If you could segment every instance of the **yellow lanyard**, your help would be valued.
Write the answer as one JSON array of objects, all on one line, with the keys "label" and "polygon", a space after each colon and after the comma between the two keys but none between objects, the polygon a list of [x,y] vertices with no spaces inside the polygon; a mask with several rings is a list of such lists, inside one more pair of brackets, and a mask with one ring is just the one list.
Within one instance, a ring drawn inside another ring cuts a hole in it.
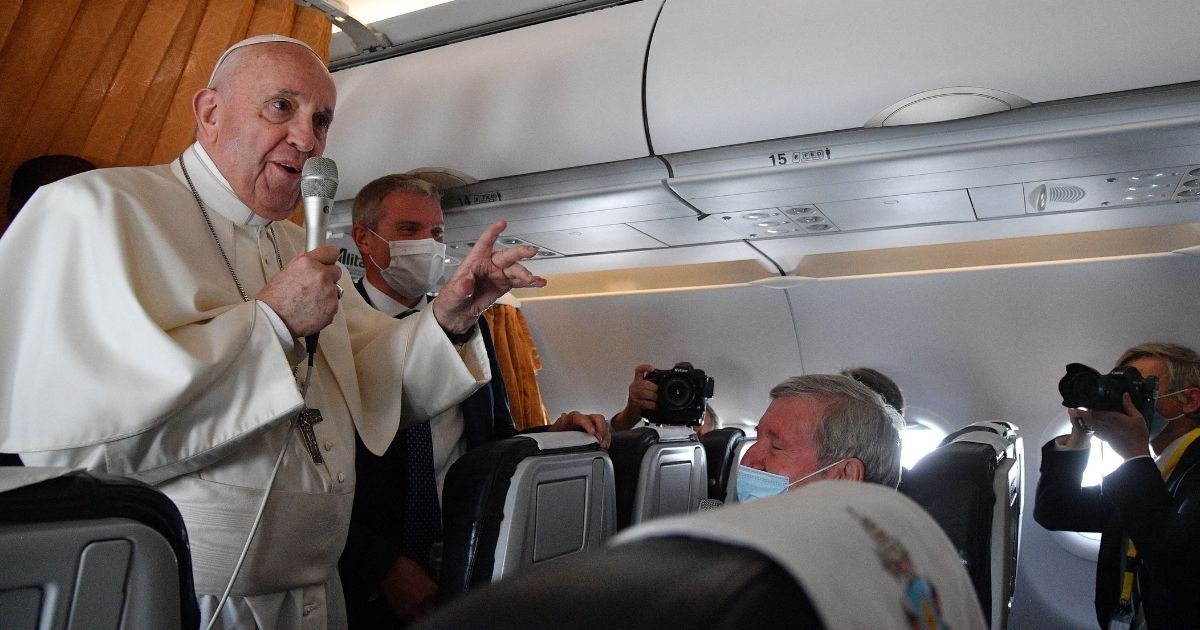
[{"label": "yellow lanyard", "polygon": [[[1132,592],[1134,584],[1137,552],[1133,541],[1126,536],[1126,547],[1122,570],[1122,585],[1119,609],[1132,610]],[[1161,472],[1164,480],[1168,479],[1181,458],[1194,441],[1200,438],[1200,428],[1192,430],[1184,436],[1164,466]]]}]

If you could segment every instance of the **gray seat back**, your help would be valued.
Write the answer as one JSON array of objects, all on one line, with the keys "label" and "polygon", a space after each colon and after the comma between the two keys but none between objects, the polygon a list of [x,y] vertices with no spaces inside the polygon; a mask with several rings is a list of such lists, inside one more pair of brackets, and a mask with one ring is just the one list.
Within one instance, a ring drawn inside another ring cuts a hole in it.
[{"label": "gray seat back", "polygon": [[[2,468],[0,476],[8,486],[20,485],[0,494],[0,602],[0,625],[7,630],[194,628],[200,623],[193,588],[187,537],[179,512],[164,494],[140,482],[105,475],[37,469]],[[33,478],[40,475],[48,478],[25,486],[14,482],[15,477]]]},{"label": "gray seat back", "polygon": [[617,489],[617,530],[661,516],[697,511],[701,500],[707,498],[708,473],[704,448],[690,427],[650,426],[614,433],[609,449],[615,469]]},{"label": "gray seat back", "polygon": [[472,449],[451,466],[443,491],[443,559],[439,579],[439,596],[443,601],[497,580],[515,570],[599,547],[614,531],[615,515],[613,466],[608,454],[588,435],[578,432],[525,434]]},{"label": "gray seat back", "polygon": [[746,435],[742,429],[734,427],[711,430],[701,438],[705,453],[708,478],[708,498],[724,502],[736,467],[740,459],[742,443]]},{"label": "gray seat back", "polygon": [[1006,629],[1016,580],[1023,493],[1023,442],[1014,424],[1000,422],[978,422],[948,435],[938,447],[919,461],[903,478],[900,490],[926,509],[940,525],[957,548],[965,563],[990,626],[995,630]]}]

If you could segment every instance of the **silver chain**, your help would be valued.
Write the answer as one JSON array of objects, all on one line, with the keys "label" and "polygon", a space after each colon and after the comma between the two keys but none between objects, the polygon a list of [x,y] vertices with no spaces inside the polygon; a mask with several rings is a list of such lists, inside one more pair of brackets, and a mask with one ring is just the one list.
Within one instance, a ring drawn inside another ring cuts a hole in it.
[{"label": "silver chain", "polygon": [[[208,227],[220,254],[244,302],[249,302],[250,299],[238,277],[225,251],[217,234],[206,209],[191,179],[181,154],[178,161],[194,199]],[[273,229],[273,225],[269,225],[268,229],[278,266],[281,271],[283,266],[278,244]]]}]

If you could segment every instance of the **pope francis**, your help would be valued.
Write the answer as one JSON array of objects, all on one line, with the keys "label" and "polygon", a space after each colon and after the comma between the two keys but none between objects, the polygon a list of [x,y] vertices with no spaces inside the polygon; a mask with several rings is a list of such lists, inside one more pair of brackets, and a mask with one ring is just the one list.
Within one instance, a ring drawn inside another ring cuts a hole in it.
[{"label": "pope francis", "polygon": [[[337,249],[328,245],[304,252],[304,230],[286,220],[299,201],[302,163],[322,154],[337,98],[331,76],[315,53],[301,42],[280,36],[261,36],[235,44],[218,62],[209,85],[195,94],[196,142],[168,165],[95,170],[43,188],[34,196],[0,244],[0,288],[5,334],[0,342],[0,451],[21,453],[26,465],[81,467],[133,477],[156,485],[180,507],[189,532],[198,599],[204,623],[225,628],[338,628],[346,624],[336,563],[344,544],[354,491],[354,431],[375,453],[382,453],[398,429],[457,404],[490,378],[488,360],[474,324],[482,310],[511,287],[545,286],[518,262],[535,254],[531,247],[491,251],[504,222],[491,226],[429,308],[406,320],[391,319],[366,305],[336,262]],[[217,606],[245,545],[249,550],[220,612]],[[321,332],[315,357],[307,357],[302,337]]]}]

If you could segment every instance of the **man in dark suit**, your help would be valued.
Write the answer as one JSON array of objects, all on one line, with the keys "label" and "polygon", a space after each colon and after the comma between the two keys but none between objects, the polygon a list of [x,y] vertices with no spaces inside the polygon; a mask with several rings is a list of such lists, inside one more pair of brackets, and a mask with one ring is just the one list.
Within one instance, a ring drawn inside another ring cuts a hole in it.
[{"label": "man in dark suit", "polygon": [[[1117,365],[1134,367],[1145,377],[1159,378],[1159,395],[1152,420],[1148,424],[1126,393],[1123,412],[1071,409],[1072,432],[1049,441],[1044,447],[1034,515],[1038,523],[1051,530],[1103,532],[1097,564],[1095,606],[1101,628],[1118,627],[1193,628],[1200,619],[1200,508],[1200,355],[1185,346],[1148,342],[1125,351]],[[1126,461],[1095,487],[1080,487],[1093,432]]]},{"label": "man in dark suit", "polygon": [[[348,542],[339,563],[350,628],[396,628],[419,617],[432,608],[437,591],[432,550],[441,536],[440,493],[449,466],[469,449],[516,433],[492,339],[484,317],[477,320],[488,356],[492,380],[458,406],[398,434],[383,456],[373,455],[360,440],[355,455],[357,482]],[[366,301],[377,309],[400,319],[424,308],[441,279],[446,257],[441,193],[432,183],[412,175],[387,175],[368,184],[357,194],[353,208],[353,238],[364,260],[365,274],[355,285]],[[574,413],[562,415],[548,430],[584,430],[596,436],[607,447],[607,426],[602,416]]]}]

